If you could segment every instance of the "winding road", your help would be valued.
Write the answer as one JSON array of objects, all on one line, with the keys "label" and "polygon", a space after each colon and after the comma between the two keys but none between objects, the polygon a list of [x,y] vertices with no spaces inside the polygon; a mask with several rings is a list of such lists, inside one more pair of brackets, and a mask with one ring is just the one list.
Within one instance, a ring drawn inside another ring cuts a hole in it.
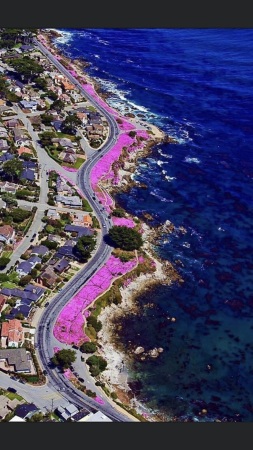
[{"label": "winding road", "polygon": [[[55,368],[50,367],[50,359],[54,353],[54,348],[58,342],[53,334],[54,324],[60,312],[63,308],[71,299],[85,284],[95,272],[103,266],[111,254],[111,249],[105,242],[103,238],[107,233],[112,223],[106,212],[101,206],[90,185],[90,174],[93,167],[102,155],[109,151],[115,143],[120,132],[116,121],[114,117],[110,115],[106,109],[94,100],[92,96],[88,94],[79,81],[75,79],[57,59],[36,39],[33,40],[39,49],[55,66],[58,70],[66,76],[108,121],[109,127],[109,133],[107,141],[100,151],[88,156],[86,161],[80,168],[76,174],[76,183],[87,199],[96,214],[101,226],[101,237],[97,251],[90,261],[65,285],[61,292],[55,295],[48,306],[44,311],[40,318],[36,329],[35,342],[37,349],[40,362],[43,368],[47,370],[47,386],[61,391],[64,398],[81,407],[86,407],[91,411],[95,411],[100,410],[114,421],[138,421],[135,418],[115,407],[112,402],[100,391],[99,395],[103,398],[104,404],[100,404],[80,391],[61,373]],[[93,382],[92,390],[97,391],[94,381]]]}]

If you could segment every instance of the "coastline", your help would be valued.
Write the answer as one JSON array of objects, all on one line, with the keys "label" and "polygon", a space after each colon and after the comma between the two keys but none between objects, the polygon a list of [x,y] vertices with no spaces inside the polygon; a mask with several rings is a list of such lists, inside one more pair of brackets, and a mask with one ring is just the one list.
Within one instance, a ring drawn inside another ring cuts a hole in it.
[{"label": "coastline", "polygon": [[[155,271],[150,273],[143,273],[133,280],[126,286],[120,288],[121,302],[118,306],[114,304],[104,307],[99,316],[102,325],[102,329],[98,334],[98,343],[99,347],[98,352],[104,357],[107,362],[107,367],[105,371],[100,374],[100,378],[110,390],[115,392],[119,401],[123,404],[135,409],[137,413],[143,414],[150,421],[162,421],[162,418],[147,410],[146,406],[139,403],[136,399],[129,385],[129,366],[132,358],[114,345],[112,333],[113,329],[112,323],[114,318],[122,316],[126,311],[138,311],[138,306],[135,301],[136,297],[147,289],[156,284],[164,283],[169,284],[175,281],[182,282],[174,267],[168,262],[159,260],[153,249],[153,244],[159,230],[151,229],[145,222],[141,221],[144,244],[142,248],[146,254],[152,258],[155,266]],[[173,138],[166,136],[164,132],[154,125],[148,122],[144,122],[142,118],[133,117],[117,112],[117,116],[122,118],[141,130],[149,130],[150,138],[141,150],[137,148],[130,154],[128,160],[123,162],[123,166],[117,170],[117,174],[119,181],[117,185],[111,185],[110,180],[100,183],[107,192],[113,197],[114,193],[130,189],[135,183],[132,176],[138,163],[138,159],[149,154],[153,146],[166,140],[166,142],[176,142]],[[57,36],[53,33],[46,34],[42,31],[40,34],[45,37],[48,45],[54,54],[60,54],[62,60],[68,63],[76,72],[80,77],[84,77],[87,83],[92,85],[98,95],[105,101],[111,94],[102,93],[99,84],[84,72],[85,62],[77,60],[72,60],[59,52],[52,40]]]}]

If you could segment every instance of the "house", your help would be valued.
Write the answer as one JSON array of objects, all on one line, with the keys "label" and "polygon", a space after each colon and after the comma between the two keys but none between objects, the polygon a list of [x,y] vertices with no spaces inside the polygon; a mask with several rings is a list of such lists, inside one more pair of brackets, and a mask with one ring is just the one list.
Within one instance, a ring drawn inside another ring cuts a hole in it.
[{"label": "house", "polygon": [[49,248],[44,245],[37,245],[32,248],[31,254],[34,255],[40,256],[42,257],[47,254],[49,253]]},{"label": "house", "polygon": [[19,127],[24,125],[17,119],[10,119],[6,121],[5,122],[6,126],[9,128],[14,128]]},{"label": "house", "polygon": [[15,398],[12,400],[11,400],[5,395],[0,395],[0,421],[2,421],[6,416],[6,415],[15,410],[15,409],[21,402],[21,401]]},{"label": "house", "polygon": [[56,272],[60,274],[67,270],[70,266],[70,264],[68,260],[63,258],[60,260],[56,262],[58,263],[54,264],[53,268],[55,271]]},{"label": "house", "polygon": [[15,415],[8,421],[11,422],[26,422],[26,420],[21,418],[22,417],[20,417],[16,415]]},{"label": "house", "polygon": [[9,347],[13,347],[17,348],[23,344],[24,340],[24,332],[20,320],[16,319],[12,319],[7,322],[3,322],[2,324],[1,331],[1,347],[4,348]]},{"label": "house", "polygon": [[23,419],[31,418],[34,414],[39,412],[40,411],[35,404],[31,403],[24,403],[22,404],[17,406],[15,412],[16,416],[17,416]]},{"label": "house", "polygon": [[19,185],[17,185],[13,183],[7,182],[8,181],[4,182],[0,181],[0,191],[3,192],[7,192],[15,194],[17,189],[19,188]]},{"label": "house", "polygon": [[10,313],[5,315],[5,318],[8,319],[13,319],[18,317],[21,315],[26,319],[28,318],[32,308],[32,305],[22,304],[22,303],[12,308]]},{"label": "house", "polygon": [[45,291],[45,288],[35,285],[31,284],[27,284],[24,289],[14,288],[2,288],[0,292],[0,295],[2,295],[6,297],[16,297],[22,300],[22,304],[26,304],[29,305],[34,302],[36,302],[41,298]]},{"label": "house", "polygon": [[48,234],[47,237],[47,239],[51,241],[56,242],[57,242],[59,245],[61,241],[61,237],[56,235],[50,234]]},{"label": "house", "polygon": [[88,227],[91,227],[93,222],[91,216],[89,214],[85,214],[83,218],[83,224]]},{"label": "house", "polygon": [[55,131],[59,132],[61,131],[61,127],[63,122],[62,120],[55,120],[51,122],[51,124],[55,130]]},{"label": "house", "polygon": [[0,361],[3,361],[5,364],[5,370],[12,370],[17,373],[30,373],[31,371],[31,362],[30,364],[31,357],[30,353],[24,348],[20,348],[18,349],[0,349]]},{"label": "house", "polygon": [[9,150],[10,147],[6,139],[0,139],[0,151],[5,151]]},{"label": "house", "polygon": [[71,415],[71,420],[75,422],[113,422],[110,418],[100,411],[98,411],[95,413],[90,412],[90,413],[86,410],[81,410],[76,414],[72,416]]},{"label": "house", "polygon": [[73,404],[68,402],[67,404],[67,402],[61,406],[57,407],[56,412],[62,420],[66,421],[72,417],[79,412],[79,409]]},{"label": "house", "polygon": [[77,259],[73,251],[74,247],[76,243],[74,240],[67,240],[64,245],[58,248],[57,251],[54,256],[56,257],[54,258],[61,258],[64,256],[65,258],[76,259]]},{"label": "house", "polygon": [[29,112],[33,112],[37,110],[37,101],[31,101],[21,100],[19,103],[21,107],[21,108],[31,111]]},{"label": "house", "polygon": [[70,196],[56,195],[55,200],[57,202],[66,206],[73,207],[82,207],[82,200],[79,196],[75,195],[76,196]]},{"label": "house", "polygon": [[17,151],[19,155],[20,156],[24,154],[29,154],[33,155],[33,151],[29,148],[24,146],[21,146]]},{"label": "house", "polygon": [[0,241],[1,241],[7,244],[13,244],[15,240],[15,231],[12,226],[11,226],[7,224],[7,225],[0,226]]},{"label": "house", "polygon": [[3,153],[0,157],[0,162],[2,163],[6,161],[8,161],[14,158],[15,157],[14,154],[13,154],[6,152],[7,153]]},{"label": "house", "polygon": [[58,220],[60,219],[60,215],[56,209],[48,209],[47,213],[47,217],[52,219],[54,220]]},{"label": "house", "polygon": [[78,237],[78,238],[85,235],[88,236],[90,236],[94,234],[93,230],[92,230],[87,227],[82,226],[74,225],[67,224],[64,229],[64,231],[71,233],[76,233]]},{"label": "house", "polygon": [[38,177],[37,175],[33,170],[29,169],[24,169],[20,175],[20,178],[22,178],[28,181],[35,181]]},{"label": "house", "polygon": [[48,266],[43,273],[40,274],[40,279],[45,286],[48,287],[52,288],[55,284],[58,278],[58,277],[57,273],[56,275],[52,268]]},{"label": "house", "polygon": [[58,194],[64,194],[62,195],[70,194],[74,193],[74,189],[70,186],[68,185],[67,181],[59,176],[58,175],[56,182],[56,189]]},{"label": "house", "polygon": [[28,275],[32,269],[37,265],[35,264],[41,263],[41,258],[35,255],[36,256],[31,256],[28,260],[20,262],[17,267],[16,270],[16,271],[19,275],[24,276]]},{"label": "house", "polygon": [[67,152],[62,152],[59,156],[62,161],[66,163],[73,164],[76,162],[77,158],[76,154],[72,154]]}]

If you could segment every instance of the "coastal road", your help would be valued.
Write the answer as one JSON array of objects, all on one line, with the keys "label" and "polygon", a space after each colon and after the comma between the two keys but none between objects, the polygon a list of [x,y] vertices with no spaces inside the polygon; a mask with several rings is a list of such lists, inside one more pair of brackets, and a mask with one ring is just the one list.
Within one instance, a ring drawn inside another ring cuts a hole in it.
[{"label": "coastal road", "polygon": [[58,343],[53,334],[54,323],[63,308],[71,299],[85,284],[96,271],[103,267],[111,252],[111,248],[105,243],[103,239],[112,224],[112,222],[94,194],[90,184],[90,174],[93,167],[102,155],[109,151],[116,141],[119,133],[118,125],[114,118],[109,115],[105,108],[95,102],[92,96],[88,95],[81,85],[59,62],[42,44],[36,41],[39,48],[51,61],[72,83],[78,87],[83,94],[107,119],[109,126],[109,136],[106,143],[99,152],[89,156],[77,173],[77,184],[93,208],[101,224],[101,239],[99,247],[96,253],[83,269],[82,268],[52,300],[41,317],[37,326],[35,340],[38,351],[41,364],[47,371],[48,386],[56,384],[62,389],[69,400],[81,406],[86,405],[87,407],[94,408],[103,412],[114,421],[136,421],[136,419],[123,411],[121,412],[104,397],[105,401],[103,405],[97,403],[79,390],[75,388],[71,382],[62,374],[56,369],[51,368],[50,359],[54,354],[54,348]]}]

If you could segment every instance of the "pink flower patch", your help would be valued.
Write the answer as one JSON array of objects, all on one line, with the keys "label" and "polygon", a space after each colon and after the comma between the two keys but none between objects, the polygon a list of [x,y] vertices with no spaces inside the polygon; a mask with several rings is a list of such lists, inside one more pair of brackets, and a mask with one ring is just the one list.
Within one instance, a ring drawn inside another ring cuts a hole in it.
[{"label": "pink flower patch", "polygon": [[128,218],[112,217],[113,224],[116,226],[125,226],[131,228],[135,227],[136,226],[135,222],[131,219]]},{"label": "pink flower patch", "polygon": [[70,369],[66,369],[64,372],[64,376],[69,379],[73,378],[73,375]]},{"label": "pink flower patch", "polygon": [[78,170],[78,169],[65,166],[61,166],[64,167],[62,168],[69,172],[77,172]]},{"label": "pink flower patch", "polygon": [[55,353],[56,353],[61,350],[60,349],[59,347],[53,347],[54,354]]},{"label": "pink flower patch", "polygon": [[119,259],[112,255],[107,261],[106,263],[67,304],[60,313],[56,321],[53,331],[54,336],[61,342],[69,344],[74,344],[78,345],[90,339],[84,334],[84,327],[85,321],[84,312],[92,302],[105,292],[110,287],[112,282],[115,278],[132,270],[136,266],[137,262],[136,258],[124,263]]},{"label": "pink flower patch", "polygon": [[104,401],[101,397],[97,396],[93,398],[95,399],[94,400],[97,402],[102,405],[106,403]]}]

